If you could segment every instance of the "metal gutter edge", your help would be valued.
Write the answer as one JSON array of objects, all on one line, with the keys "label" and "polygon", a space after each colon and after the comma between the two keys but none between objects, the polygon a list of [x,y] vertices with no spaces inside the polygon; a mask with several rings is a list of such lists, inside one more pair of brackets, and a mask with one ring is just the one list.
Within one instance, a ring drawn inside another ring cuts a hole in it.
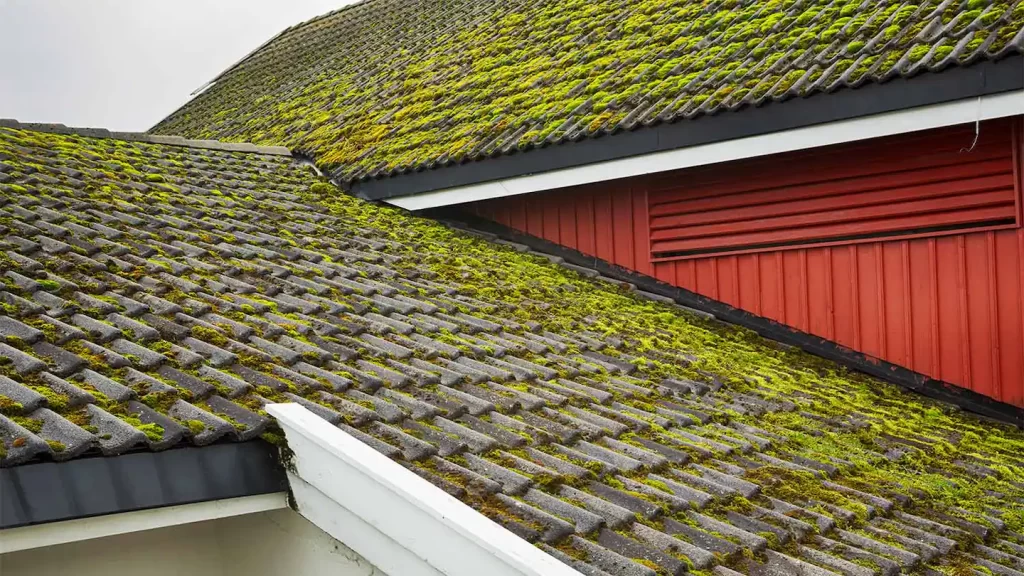
[{"label": "metal gutter edge", "polygon": [[0,540],[4,540],[6,529],[141,510],[280,492],[287,487],[284,471],[278,460],[277,448],[265,442],[256,440],[248,442],[218,444],[202,447],[186,447],[157,452],[136,452],[113,457],[85,457],[59,463],[47,462],[0,469]]},{"label": "metal gutter edge", "polygon": [[45,547],[123,534],[143,531],[287,508],[289,495],[285,492],[272,493],[114,514],[8,529],[0,531],[0,554]]},{"label": "metal gutter edge", "polygon": [[283,428],[292,456],[288,476],[298,512],[334,538],[344,543],[386,574],[408,576],[579,576],[578,572],[497,524],[414,473],[298,404],[267,404],[266,409]]},{"label": "metal gutter edge", "polygon": [[998,61],[986,61],[966,67],[953,67],[938,73],[926,73],[910,78],[896,78],[880,84],[868,84],[855,88],[843,88],[831,93],[821,93],[692,119],[654,125],[480,160],[352,182],[348,185],[354,195],[371,200],[382,200],[505,180],[571,168],[589,169],[592,165],[633,157],[705,145],[904,110],[1024,89],[1024,55],[1014,55]]}]

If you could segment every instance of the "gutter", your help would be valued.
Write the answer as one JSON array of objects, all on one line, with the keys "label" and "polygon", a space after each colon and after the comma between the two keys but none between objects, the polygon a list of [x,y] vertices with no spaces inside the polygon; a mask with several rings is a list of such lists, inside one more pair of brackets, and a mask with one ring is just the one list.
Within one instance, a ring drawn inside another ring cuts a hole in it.
[{"label": "gutter", "polygon": [[115,514],[90,518],[83,518],[46,524],[20,527],[0,531],[0,554],[45,547],[123,534],[162,528],[287,508],[287,492],[278,492],[258,495]]},{"label": "gutter", "polygon": [[0,552],[4,552],[13,530],[83,519],[112,516],[116,518],[131,512],[279,493],[288,489],[275,447],[261,440],[172,449],[160,452],[136,452],[113,457],[85,457],[59,463],[47,462],[0,469]]},{"label": "gutter", "polygon": [[964,67],[839,90],[744,109],[610,134],[486,159],[351,183],[351,193],[364,199],[385,201],[413,210],[512,195],[688,167],[976,121],[1024,112],[1024,55],[1013,55],[998,61],[987,61]]},{"label": "gutter", "polygon": [[414,473],[299,405],[290,403],[267,405],[266,409],[283,429],[291,452],[288,476],[297,511],[326,533],[344,543],[386,574],[408,576],[581,576],[578,572],[497,524]]}]

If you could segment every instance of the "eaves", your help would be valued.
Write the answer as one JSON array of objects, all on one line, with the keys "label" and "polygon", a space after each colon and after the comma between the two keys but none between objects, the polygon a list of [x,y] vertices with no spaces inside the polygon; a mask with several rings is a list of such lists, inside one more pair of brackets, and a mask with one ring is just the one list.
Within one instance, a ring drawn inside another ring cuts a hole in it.
[{"label": "eaves", "polygon": [[[583,183],[598,176],[592,174],[582,179],[571,174],[602,166],[614,167],[604,179],[627,176],[614,162],[638,159],[648,164],[661,160],[656,155],[672,151],[683,151],[764,136],[778,136],[780,140],[790,139],[791,132],[812,127],[821,127],[903,111],[1003,94],[1024,89],[1024,56],[1014,55],[998,61],[988,61],[964,68],[951,68],[944,71],[822,94],[688,120],[648,127],[475,161],[350,183],[351,193],[365,199],[382,200],[414,210]],[[771,147],[748,146],[749,152],[731,152],[721,160],[710,157],[701,162],[707,163],[771,153]],[[913,121],[890,124],[883,135],[926,129],[935,123],[934,114],[930,122],[919,126]],[[825,142],[833,143],[873,137],[874,131],[854,131]],[[534,180],[517,190],[509,182],[525,179]],[[662,161],[664,169],[681,168]],[[810,137],[803,148],[815,145]],[[659,169],[646,167],[645,174]],[[943,108],[937,114],[948,114]]]}]

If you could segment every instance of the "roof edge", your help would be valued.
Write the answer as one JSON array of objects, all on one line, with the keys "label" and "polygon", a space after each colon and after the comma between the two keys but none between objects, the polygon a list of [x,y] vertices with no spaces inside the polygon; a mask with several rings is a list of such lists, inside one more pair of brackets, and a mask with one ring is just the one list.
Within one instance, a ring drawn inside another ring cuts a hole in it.
[{"label": "roof edge", "polygon": [[[297,30],[318,21],[352,8],[357,5],[362,4],[371,0],[360,0],[334,10],[308,19],[289,26],[281,30],[237,60],[211,79],[189,94],[190,99],[197,96],[216,83],[275,41],[292,31]],[[162,119],[150,128],[150,132],[155,129],[180,111],[188,102],[188,100],[173,112]]]},{"label": "roof edge", "polygon": [[355,196],[370,200],[383,200],[591,165],[648,154],[722,142],[902,110],[1024,89],[1024,55],[1015,54],[996,61],[985,61],[970,66],[949,68],[939,73],[925,73],[909,78],[897,78],[881,84],[867,84],[854,89],[844,88],[831,93],[820,93],[755,107],[613,133],[602,136],[468,162],[350,182],[347,186]]},{"label": "roof edge", "polygon": [[465,212],[454,206],[434,210],[430,217],[443,219],[451,225],[496,236],[500,239],[523,245],[533,250],[560,258],[571,267],[593,270],[603,276],[636,286],[639,291],[712,316],[717,320],[749,329],[772,341],[801,349],[809,353],[978,415],[1024,429],[1024,409],[987,397],[972,390],[930,377],[902,366],[851,349],[834,342],[680,287],[673,286],[653,277],[615,265],[609,262],[547,240],[526,234],[503,225]]},{"label": "roof edge", "polygon": [[285,491],[238,497],[106,515],[98,517],[75,519],[38,525],[26,526],[4,530],[0,545],[0,555],[12,552],[35,549],[80,541],[182,525],[288,508],[288,496]]},{"label": "roof edge", "polygon": [[47,133],[66,135],[74,135],[93,138],[104,138],[146,143],[223,151],[252,153],[281,156],[292,156],[291,150],[283,146],[264,146],[247,143],[224,142],[213,140],[188,139],[178,136],[155,135],[143,132],[120,132],[99,128],[71,127],[58,123],[25,123],[12,119],[0,118],[0,127]]},{"label": "roof edge", "polygon": [[408,576],[476,576],[480,574],[495,576],[579,576],[578,572],[488,518],[400,464],[297,403],[267,404],[266,409],[282,426],[292,455],[288,476],[299,514],[336,539],[343,542],[384,573]]},{"label": "roof edge", "polygon": [[101,456],[73,459],[66,462],[48,462],[0,468],[0,536],[6,529],[171,506],[280,492],[286,489],[285,475],[275,447],[260,440],[247,442],[172,449],[161,452],[138,452],[109,457]]},{"label": "roof edge", "polygon": [[730,140],[611,160],[596,164],[558,169],[546,172],[386,199],[384,201],[412,211],[533,193],[539,193],[571,187],[647,176],[691,168],[866,140],[1020,115],[1024,115],[1024,89],[837,121]]}]

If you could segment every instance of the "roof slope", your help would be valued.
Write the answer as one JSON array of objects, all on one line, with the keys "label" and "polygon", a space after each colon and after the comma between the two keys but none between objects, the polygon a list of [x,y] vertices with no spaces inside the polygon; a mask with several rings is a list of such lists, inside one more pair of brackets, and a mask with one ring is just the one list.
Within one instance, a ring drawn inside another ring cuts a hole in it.
[{"label": "roof slope", "polygon": [[452,163],[776,101],[990,60],[1021,51],[1024,7],[1020,2],[981,0],[930,0],[918,4],[898,2],[773,0],[765,2],[670,0],[368,0],[287,30],[219,78],[213,86],[156,126],[154,132],[192,137],[283,144],[312,155],[346,181]]},{"label": "roof slope", "polygon": [[725,566],[752,574],[826,574],[819,566],[847,574],[893,573],[927,565],[948,574],[1024,572],[1024,433],[976,419],[896,388],[774,344],[742,329],[706,320],[510,246],[492,243],[395,210],[338,195],[289,157],[0,128],[0,340],[0,465],[31,461],[257,438],[280,440],[262,407],[267,402],[298,402],[590,576],[679,574],[689,567],[733,575]]}]

